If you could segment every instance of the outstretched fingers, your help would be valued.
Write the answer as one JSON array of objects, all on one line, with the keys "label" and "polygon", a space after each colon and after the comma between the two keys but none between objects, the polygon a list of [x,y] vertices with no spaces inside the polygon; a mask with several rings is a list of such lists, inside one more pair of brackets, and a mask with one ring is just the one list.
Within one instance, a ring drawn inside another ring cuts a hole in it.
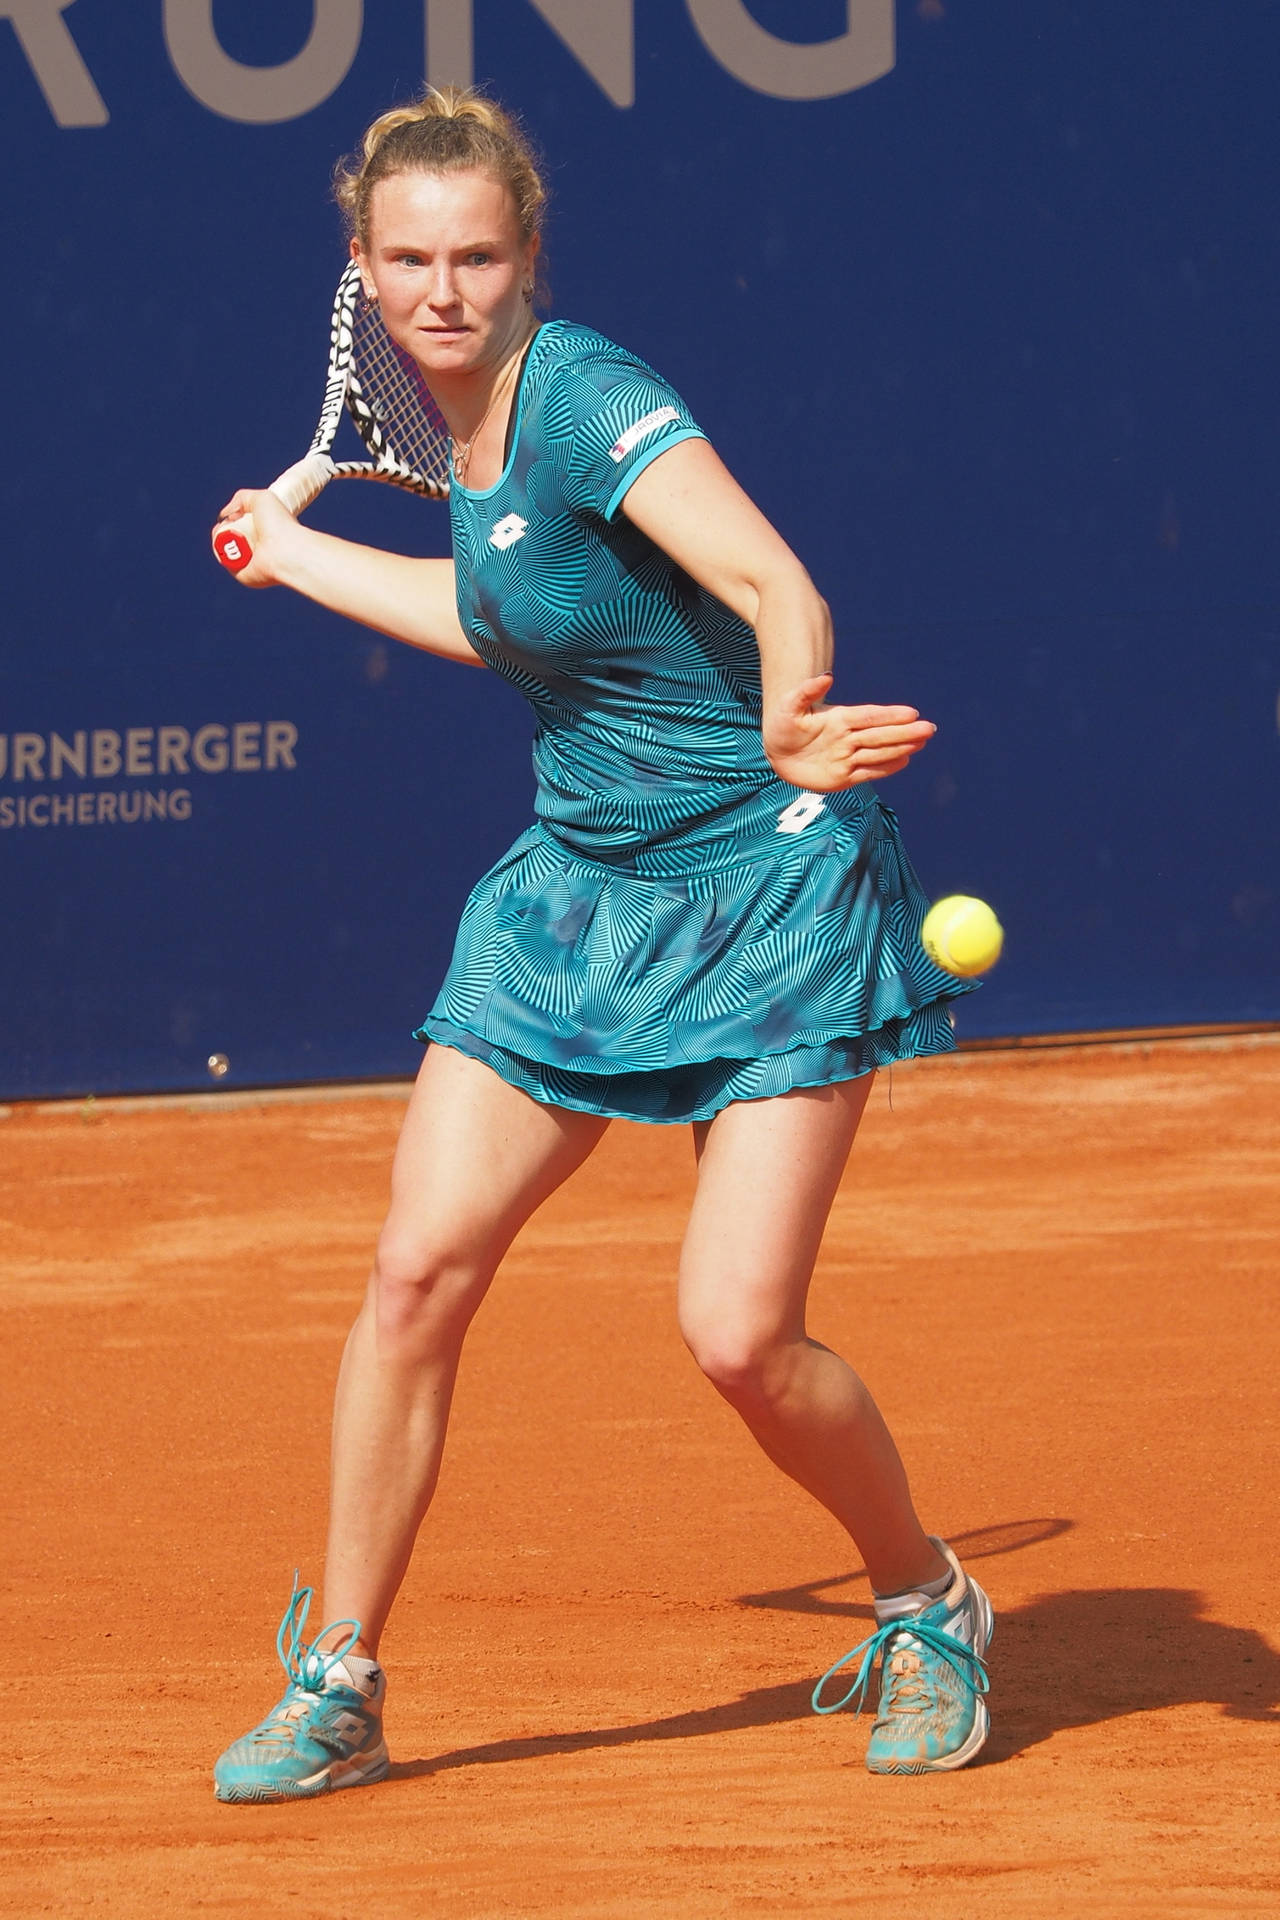
[{"label": "outstretched fingers", "polygon": [[781,777],[801,789],[830,790],[856,785],[899,772],[932,738],[937,728],[911,705],[824,705],[823,697],[831,686],[831,676],[825,673],[802,682],[779,700],[764,722],[765,749],[772,764]]}]

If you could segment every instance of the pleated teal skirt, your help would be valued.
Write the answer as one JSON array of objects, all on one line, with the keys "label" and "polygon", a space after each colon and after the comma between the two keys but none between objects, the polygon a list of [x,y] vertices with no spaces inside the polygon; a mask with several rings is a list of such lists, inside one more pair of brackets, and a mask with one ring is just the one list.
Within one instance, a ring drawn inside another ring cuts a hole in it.
[{"label": "pleated teal skirt", "polygon": [[464,1051],[544,1104],[660,1124],[707,1120],[728,1104],[851,1079],[901,1059],[950,1051],[955,1045],[948,1003],[973,986],[934,967],[918,937],[928,901],[902,847],[894,814],[871,796],[863,805],[822,824],[817,836],[721,843],[712,857],[700,849],[696,871],[681,871],[680,849],[648,850],[641,861],[586,859],[538,825],[526,832],[470,893],[442,992],[415,1037]]}]

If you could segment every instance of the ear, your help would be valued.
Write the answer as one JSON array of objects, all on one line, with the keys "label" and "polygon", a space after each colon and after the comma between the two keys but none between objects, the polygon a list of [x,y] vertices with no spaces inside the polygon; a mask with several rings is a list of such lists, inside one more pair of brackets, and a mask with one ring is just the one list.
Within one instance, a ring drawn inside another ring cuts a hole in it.
[{"label": "ear", "polygon": [[369,265],[358,237],[353,235],[349,244],[349,257],[356,262],[360,268],[362,287],[366,299],[372,302],[377,300],[377,291],[369,269]]},{"label": "ear", "polygon": [[535,233],[527,244],[524,255],[522,273],[524,282],[523,293],[526,304],[531,304],[537,292],[537,261],[540,248],[540,236]]}]

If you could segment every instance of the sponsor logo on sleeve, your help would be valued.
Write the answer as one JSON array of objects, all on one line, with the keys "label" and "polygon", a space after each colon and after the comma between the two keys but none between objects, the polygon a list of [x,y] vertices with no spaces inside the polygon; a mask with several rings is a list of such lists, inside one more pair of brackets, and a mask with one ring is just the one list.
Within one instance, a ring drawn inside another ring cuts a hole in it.
[{"label": "sponsor logo on sleeve", "polygon": [[678,409],[669,405],[652,411],[623,432],[610,450],[610,454],[615,463],[619,462],[631,451],[660,427],[679,418]]}]

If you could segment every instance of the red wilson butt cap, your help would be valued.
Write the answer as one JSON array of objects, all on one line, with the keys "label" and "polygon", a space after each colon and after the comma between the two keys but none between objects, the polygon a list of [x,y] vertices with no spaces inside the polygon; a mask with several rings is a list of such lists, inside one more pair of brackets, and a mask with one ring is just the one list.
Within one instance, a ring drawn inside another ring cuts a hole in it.
[{"label": "red wilson butt cap", "polygon": [[252,558],[252,550],[243,534],[230,527],[226,527],[215,534],[213,544],[218,558],[229,571],[237,573],[243,570]]}]

